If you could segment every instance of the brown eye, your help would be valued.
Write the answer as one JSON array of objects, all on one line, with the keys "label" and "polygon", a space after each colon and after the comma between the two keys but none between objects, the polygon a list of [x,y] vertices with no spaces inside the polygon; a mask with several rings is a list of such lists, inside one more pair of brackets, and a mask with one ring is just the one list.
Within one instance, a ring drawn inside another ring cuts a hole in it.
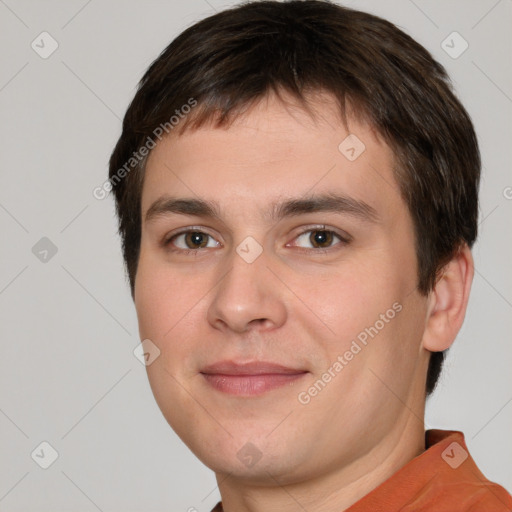
[{"label": "brown eye", "polygon": [[172,251],[187,253],[187,251],[196,251],[200,249],[218,247],[219,243],[215,241],[213,237],[205,232],[194,230],[186,230],[172,236],[163,244]]},{"label": "brown eye", "polygon": [[318,247],[322,248],[329,247],[332,242],[333,238],[333,231],[317,230],[312,230],[310,235],[309,240],[314,247]]},{"label": "brown eye", "polygon": [[[338,234],[334,231],[325,229],[321,229],[309,229],[297,236],[296,241],[294,245],[311,250],[318,249],[317,253],[323,250],[327,250],[334,249],[334,246],[350,243],[348,239]],[[335,243],[337,239],[338,243]]]},{"label": "brown eye", "polygon": [[206,247],[208,241],[209,235],[199,232],[187,232],[184,239],[188,248],[193,249]]}]

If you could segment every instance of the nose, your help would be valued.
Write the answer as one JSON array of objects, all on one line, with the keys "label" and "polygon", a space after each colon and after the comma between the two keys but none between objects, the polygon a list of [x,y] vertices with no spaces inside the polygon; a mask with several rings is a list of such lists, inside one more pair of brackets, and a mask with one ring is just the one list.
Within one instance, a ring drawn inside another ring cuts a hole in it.
[{"label": "nose", "polygon": [[214,289],[207,314],[210,325],[217,329],[242,333],[255,329],[260,330],[270,330],[281,326],[285,321],[286,315],[285,290],[282,284],[268,267],[269,261],[264,250],[253,262],[248,262],[233,249],[218,285]]}]

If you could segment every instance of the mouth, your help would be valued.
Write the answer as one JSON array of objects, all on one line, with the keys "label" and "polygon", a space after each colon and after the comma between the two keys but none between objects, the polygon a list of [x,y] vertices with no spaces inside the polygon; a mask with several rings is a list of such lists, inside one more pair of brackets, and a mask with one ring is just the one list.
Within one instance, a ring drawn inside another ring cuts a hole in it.
[{"label": "mouth", "polygon": [[273,363],[267,362],[260,362],[238,363],[231,361],[223,361],[206,367],[200,372],[208,384],[216,390],[227,394],[241,396],[252,396],[261,395],[272,390],[288,385],[292,385],[298,380],[302,378],[309,372],[302,369],[288,367]]}]

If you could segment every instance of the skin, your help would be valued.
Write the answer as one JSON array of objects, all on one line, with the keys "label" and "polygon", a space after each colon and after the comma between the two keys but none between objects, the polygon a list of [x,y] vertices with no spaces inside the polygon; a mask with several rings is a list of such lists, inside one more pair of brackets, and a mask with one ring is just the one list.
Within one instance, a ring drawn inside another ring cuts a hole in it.
[{"label": "skin", "polygon": [[[425,379],[430,350],[443,350],[451,345],[463,321],[474,267],[469,250],[464,246],[446,267],[435,289],[427,297],[417,292],[417,267],[412,220],[393,174],[394,154],[370,126],[349,115],[348,129],[341,121],[332,98],[320,93],[309,101],[316,113],[312,118],[289,98],[286,104],[273,95],[256,104],[228,128],[205,127],[163,139],[151,153],[147,165],[142,197],[143,220],[140,257],[135,286],[135,301],[141,339],[150,339],[162,353],[147,369],[154,396],[168,423],[201,460],[216,473],[225,512],[296,511],[299,507],[320,512],[340,512],[356,502],[424,450]],[[244,397],[229,395],[211,387],[200,372],[207,365],[223,360],[268,361],[307,371],[302,377],[287,385],[256,396]],[[377,212],[378,220],[368,220],[343,212],[317,212],[271,221],[268,215],[271,202],[333,192],[366,202]],[[325,374],[364,329],[374,325],[395,303],[402,308],[350,361],[305,405],[297,397]],[[219,202],[221,219],[178,214],[158,215],[145,223],[145,212],[164,194],[180,198],[198,198]],[[337,148],[350,132],[364,142],[366,150],[351,162]],[[206,246],[186,255],[183,251],[198,245],[180,235],[165,247],[163,241],[186,228],[208,234]],[[261,245],[262,253],[250,264],[235,249],[250,235]],[[351,237],[349,244],[335,237],[321,249],[312,237],[324,227]],[[262,458],[248,466],[236,455],[242,449]]]}]

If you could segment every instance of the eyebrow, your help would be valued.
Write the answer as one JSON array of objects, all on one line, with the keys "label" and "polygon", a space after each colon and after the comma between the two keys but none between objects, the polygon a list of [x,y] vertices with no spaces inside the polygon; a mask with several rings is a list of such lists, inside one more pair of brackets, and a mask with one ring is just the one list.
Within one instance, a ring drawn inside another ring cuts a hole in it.
[{"label": "eyebrow", "polygon": [[[376,210],[364,201],[338,194],[330,193],[300,198],[294,198],[272,203],[269,212],[264,216],[271,222],[276,222],[284,218],[319,212],[332,212],[350,215],[364,221],[376,223],[380,218]],[[149,206],[144,218],[145,224],[159,217],[175,214],[195,216],[216,219],[221,221],[222,217],[218,203],[214,201],[207,201],[202,199],[188,198],[175,198],[163,195]]]}]

